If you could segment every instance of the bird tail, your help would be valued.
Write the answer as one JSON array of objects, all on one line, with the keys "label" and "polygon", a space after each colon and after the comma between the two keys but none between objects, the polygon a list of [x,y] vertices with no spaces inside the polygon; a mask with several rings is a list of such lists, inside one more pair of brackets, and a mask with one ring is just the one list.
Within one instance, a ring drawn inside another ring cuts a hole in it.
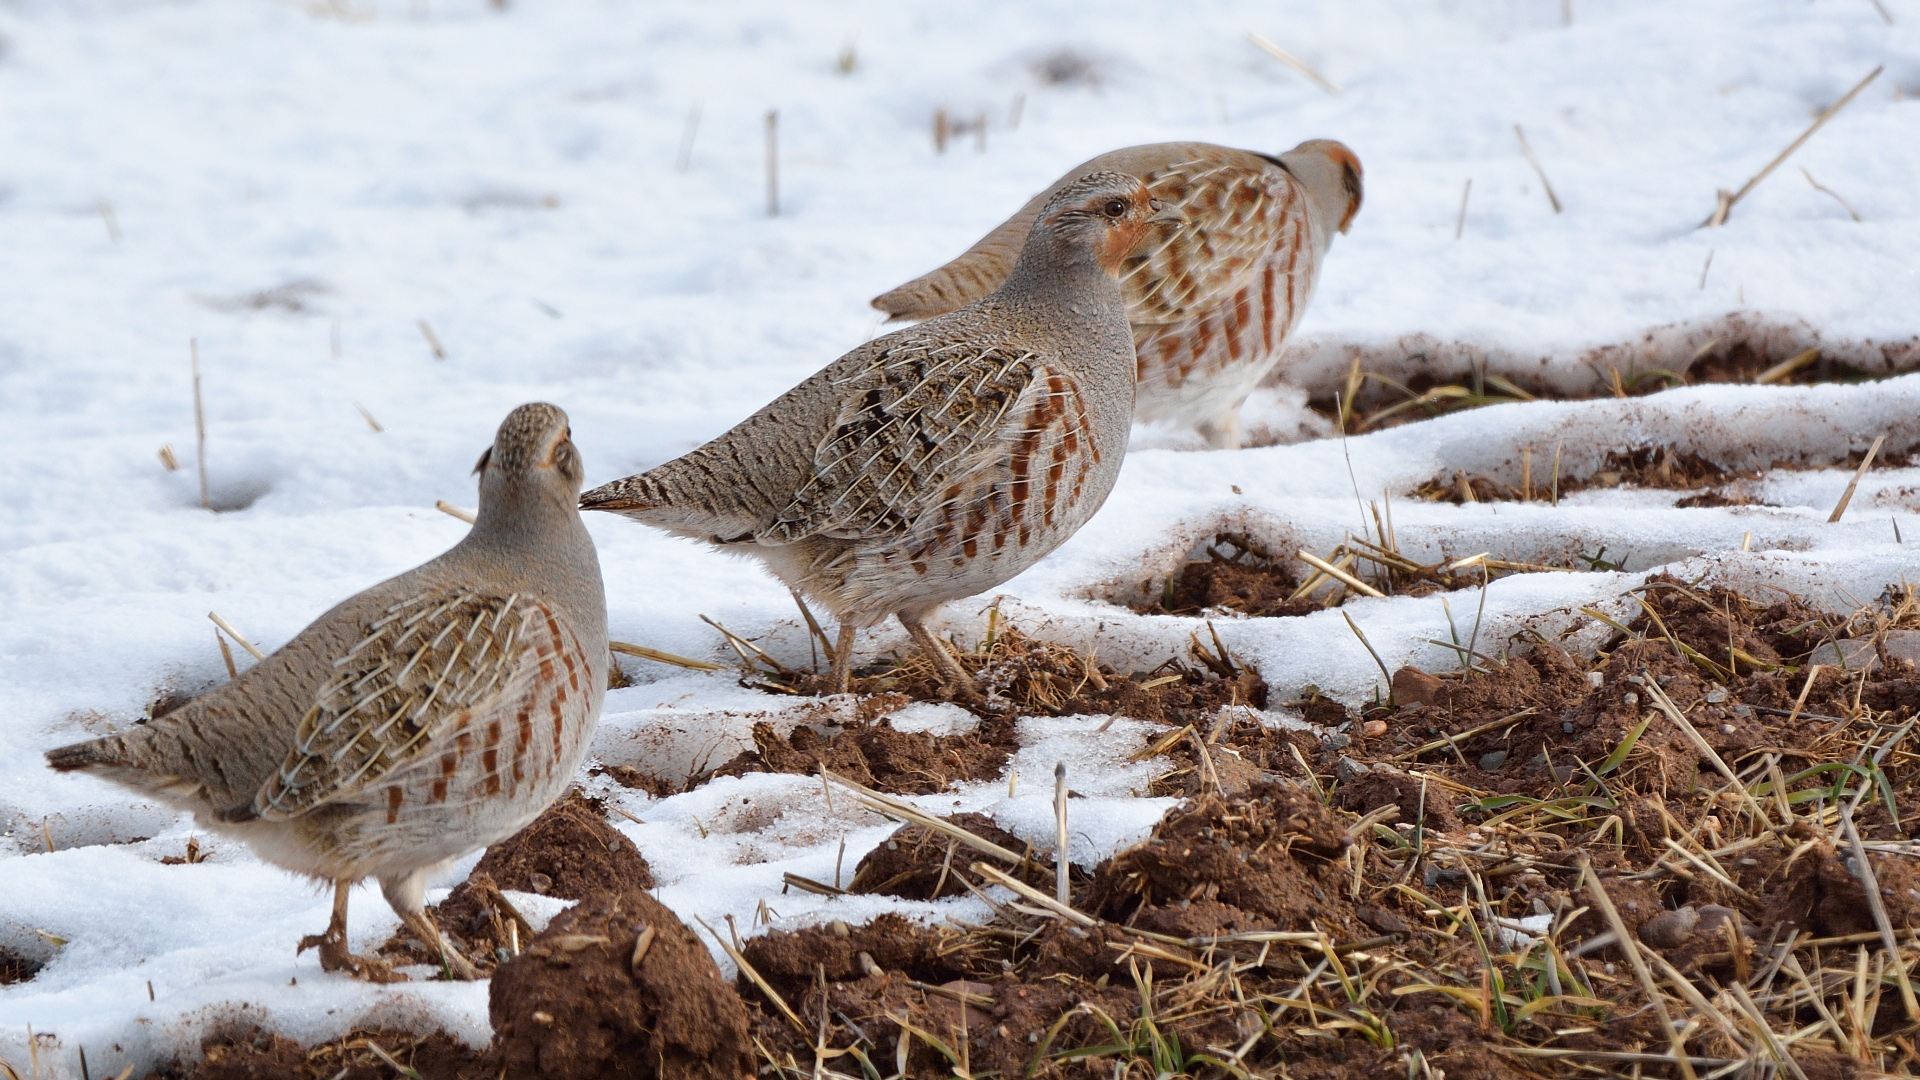
[{"label": "bird tail", "polygon": [[50,767],[57,771],[66,772],[99,768],[137,768],[126,740],[121,736],[109,736],[48,750],[45,755]]},{"label": "bird tail", "polygon": [[87,772],[177,804],[186,809],[197,809],[207,795],[206,784],[195,778],[177,774],[169,768],[164,754],[156,754],[151,744],[153,728],[143,727],[127,734],[109,736],[56,748],[44,753],[49,766],[59,772]]}]

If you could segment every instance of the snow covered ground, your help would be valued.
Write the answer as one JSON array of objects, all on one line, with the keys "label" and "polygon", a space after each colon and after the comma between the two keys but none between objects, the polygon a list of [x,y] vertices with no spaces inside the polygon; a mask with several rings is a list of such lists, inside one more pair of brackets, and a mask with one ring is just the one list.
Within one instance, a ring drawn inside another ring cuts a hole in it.
[{"label": "snow covered ground", "polygon": [[[42,749],[132,722],[161,690],[197,692],[225,677],[207,611],[271,649],[335,600],[443,550],[465,527],[432,503],[472,504],[470,465],[512,405],[541,398],[569,409],[593,484],[660,462],[706,439],[879,328],[866,299],[956,253],[1068,165],[1119,145],[1186,137],[1280,151],[1309,136],[1342,138],[1366,164],[1366,206],[1334,248],[1296,353],[1301,378],[1324,378],[1357,351],[1389,366],[1420,350],[1587,381],[1589,351],[1647,341],[1683,351],[1737,317],[1851,357],[1920,358],[1920,2],[1852,0],[1572,0],[1454,2],[831,4],[654,5],[466,0],[0,0],[0,947],[47,963],[35,980],[0,989],[0,1061],[74,1077],[83,1045],[95,1076],[192,1053],[207,1032],[256,1022],[307,1039],[363,1023],[435,1026],[486,1039],[484,986],[369,988],[323,975],[291,946],[326,922],[325,898],[217,839],[208,863],[170,867],[193,827],[104,784],[42,769]],[[1839,526],[1825,520],[1848,476],[1832,469],[1770,475],[1759,506],[1675,510],[1671,493],[1598,490],[1547,506],[1415,504],[1410,489],[1453,468],[1513,477],[1520,449],[1563,447],[1569,473],[1591,471],[1608,450],[1664,442],[1726,460],[1833,462],[1885,433],[1889,452],[1920,445],[1920,375],[1859,387],[1689,389],[1645,399],[1504,406],[1373,435],[1223,455],[1140,449],[1093,528],[1001,592],[1022,627],[1147,663],[1183,647],[1194,620],[1136,617],[1117,605],[1222,526],[1323,551],[1362,524],[1358,501],[1390,498],[1401,543],[1411,551],[1537,559],[1608,548],[1629,574],[1526,574],[1488,589],[1484,639],[1575,629],[1660,562],[1844,601],[1920,570],[1894,525],[1920,536],[1920,469],[1875,471]],[[778,894],[782,870],[828,878],[842,837],[849,866],[887,827],[794,777],[719,781],[658,804],[619,792],[669,904],[687,916],[865,917],[877,903]],[[808,652],[787,592],[756,569],[612,518],[595,518],[616,638],[721,659],[706,613],[790,660]],[[776,703],[733,684],[628,661],[642,685],[611,693],[597,751],[611,763],[723,758]],[[1143,765],[1120,765],[1141,731],[1079,720],[1032,722],[1018,771],[1037,780],[1063,758],[1096,806],[1071,854],[1088,864],[1152,826]],[[1336,611],[1303,618],[1219,623],[1223,638],[1285,694],[1309,683],[1353,701],[1373,694],[1379,673]],[[1448,665],[1438,599],[1346,604],[1388,664]],[[1043,784],[928,797],[930,809],[983,809],[1050,848]],[[1881,76],[1713,230],[1693,227],[1847,89],[1882,64]],[[198,341],[213,514],[199,508],[188,341]],[[1341,87],[1331,95],[1246,43],[1249,29],[1281,43]],[[376,944],[394,922],[371,890],[355,895],[353,944]],[[765,112],[779,109],[780,217],[765,213]],[[986,127],[934,153],[934,109]],[[1514,136],[1519,123],[1565,209],[1556,215]],[[974,633],[985,599],[949,609],[948,629]]]}]

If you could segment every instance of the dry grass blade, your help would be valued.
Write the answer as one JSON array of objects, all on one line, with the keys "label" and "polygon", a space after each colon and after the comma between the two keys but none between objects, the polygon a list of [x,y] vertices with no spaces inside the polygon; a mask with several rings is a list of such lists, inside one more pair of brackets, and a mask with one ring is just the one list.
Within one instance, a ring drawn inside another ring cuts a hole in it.
[{"label": "dry grass blade", "polygon": [[1817,361],[1821,354],[1819,348],[1809,348],[1759,373],[1753,381],[1757,384],[1770,384],[1783,381],[1793,374]]},{"label": "dry grass blade", "polygon": [[475,524],[478,518],[474,513],[453,505],[443,500],[436,500],[435,507],[439,511],[469,524]]},{"label": "dry grass blade", "polygon": [[1277,60],[1308,78],[1332,95],[1340,92],[1339,87],[1305,62],[1290,52],[1257,32],[1249,31],[1248,41]]},{"label": "dry grass blade", "polygon": [[1030,902],[1038,905],[1054,915],[1084,928],[1094,927],[1098,921],[1066,904],[989,865],[976,862],[971,867],[974,872],[990,883],[1008,888]]},{"label": "dry grass blade", "polygon": [[219,629],[223,631],[245,650],[257,660],[264,660],[266,655],[240,634],[222,617],[214,612],[209,612],[208,617]]},{"label": "dry grass blade", "polygon": [[829,770],[820,769],[822,776],[852,793],[858,801],[872,810],[925,828],[958,841],[990,856],[1013,865],[1020,865],[1027,861],[1024,857],[994,843],[924,812],[910,805],[847,779]]},{"label": "dry grass blade", "polygon": [[1877,67],[1832,106],[1824,111],[1817,119],[1778,155],[1736,192],[1729,193],[1724,190],[1718,193],[1716,208],[1703,223],[1702,227],[1724,225],[1733,206],[1824,125],[1880,74],[1885,69],[1883,65]]},{"label": "dry grass blade", "polygon": [[1885,441],[1886,435],[1876,437],[1828,519],[1828,523],[1838,523],[1846,510],[1862,478],[1869,468]]},{"label": "dry grass blade", "polygon": [[1659,686],[1657,680],[1649,673],[1644,673],[1644,685],[1657,706],[1680,731],[1694,744],[1695,748],[1727,778],[1757,819],[1764,827],[1771,828],[1772,824],[1766,812],[1736,773],[1707,742]]},{"label": "dry grass blade", "polygon": [[1514,128],[1524,155],[1531,166],[1541,180],[1553,211],[1557,214],[1563,212],[1563,207],[1552,187],[1542,167],[1533,153],[1520,125],[1515,123]]},{"label": "dry grass blade", "polygon": [[1857,211],[1841,196],[1836,192],[1818,182],[1805,167],[1801,167],[1801,171],[1813,188],[1833,198],[1850,216],[1855,223],[1862,220]]},{"label": "dry grass blade", "polygon": [[1582,853],[1579,860],[1582,873],[1591,894],[1625,954],[1644,992],[1653,1006],[1671,1045],[1672,1057],[1688,1080],[1697,1080],[1683,1042],[1669,1015],[1664,998],[1661,994],[1644,959],[1633,945],[1634,941],[1587,857]]},{"label": "dry grass blade", "polygon": [[696,919],[736,964],[740,971],[752,981],[804,1038],[810,1039],[812,1033],[778,992],[728,939],[719,934],[705,919],[695,915]]},{"label": "dry grass blade", "polygon": [[201,508],[211,510],[210,494],[206,466],[206,426],[201,387],[201,379],[197,351],[197,339],[190,339],[190,351],[196,435],[196,458]]},{"label": "dry grass blade", "polygon": [[1299,559],[1323,573],[1338,580],[1358,592],[1371,597],[1384,598],[1385,594],[1339,567],[1322,559],[1306,550],[1301,550],[1296,554]]},{"label": "dry grass blade", "polygon": [[620,641],[610,641],[609,646],[613,652],[629,655],[692,670],[705,671],[716,671],[724,669],[724,665],[694,659],[642,646]]},{"label": "dry grass blade", "polygon": [[1907,974],[1907,965],[1902,958],[1876,875],[1854,825],[1851,806],[1842,809],[1842,822],[1853,856],[1859,879],[1867,898],[1889,962],[1893,967],[1908,1020],[1920,1020],[1920,1002],[1916,998]]},{"label": "dry grass blade", "polygon": [[425,319],[421,319],[416,321],[418,327],[429,346],[436,360],[445,360],[447,355],[445,350],[430,324]]},{"label": "dry grass blade", "polygon": [[1807,1080],[1806,1075],[1793,1057],[1780,1042],[1768,1023],[1764,1015],[1754,1002],[1740,982],[1734,981],[1728,987],[1742,1011],[1768,1047],[1770,1052],[1780,1064],[1799,1080]]}]

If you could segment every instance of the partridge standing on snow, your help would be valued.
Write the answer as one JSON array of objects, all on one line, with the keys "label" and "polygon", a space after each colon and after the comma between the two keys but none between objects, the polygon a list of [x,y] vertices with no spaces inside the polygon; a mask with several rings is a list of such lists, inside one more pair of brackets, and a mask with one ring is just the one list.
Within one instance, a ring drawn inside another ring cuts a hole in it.
[{"label": "partridge standing on snow", "polygon": [[676,460],[587,492],[581,506],[611,512],[761,559],[786,584],[826,605],[841,623],[832,674],[836,690],[847,688],[854,631],[894,614],[927,652],[955,693],[976,694],[971,680],[923,624],[940,604],[993,588],[1039,560],[1079,529],[1109,494],[1125,453],[1133,404],[1133,348],[1117,274],[1148,231],[1179,220],[1178,211],[1158,204],[1137,177],[1099,170],[1066,181],[1029,218],[1029,235],[1000,287],[963,308],[867,343],[835,361],[721,436]]},{"label": "partridge standing on snow", "polygon": [[1154,197],[1185,212],[1188,227],[1150,237],[1127,261],[1122,279],[1137,357],[1136,417],[1193,425],[1216,448],[1236,448],[1240,442],[1240,405],[1266,376],[1311,296],[1334,231],[1345,233],[1362,200],[1360,162],[1336,141],[1312,139],[1279,156],[1192,142],[1145,145],[1109,152],[1075,169],[952,262],[874,299],[873,305],[896,319],[922,319],[957,308],[1000,286],[1040,208],[1071,178],[1099,168],[1140,176]]},{"label": "partridge standing on snow", "polygon": [[602,704],[610,658],[601,578],[594,548],[575,507],[584,472],[563,411],[550,405],[529,403],[510,413],[479,463],[479,513],[471,532],[449,552],[340,603],[236,680],[130,732],[55,749],[46,755],[55,770],[87,770],[193,812],[205,827],[243,840],[268,862],[335,886],[329,929],[299,945],[318,946],[322,967],[368,978],[390,978],[384,963],[350,954],[345,937],[348,890],[361,878],[375,877],[393,910],[462,977],[474,977],[473,965],[448,945],[422,907],[425,880],[446,862],[515,833],[562,794],[580,763]]}]

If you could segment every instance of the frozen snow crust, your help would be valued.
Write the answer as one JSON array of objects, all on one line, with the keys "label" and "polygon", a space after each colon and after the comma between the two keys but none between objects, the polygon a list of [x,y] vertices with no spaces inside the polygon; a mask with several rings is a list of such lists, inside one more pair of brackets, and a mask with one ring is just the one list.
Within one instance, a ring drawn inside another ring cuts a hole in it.
[{"label": "frozen snow crust", "polygon": [[[541,398],[569,409],[593,484],[663,461],[708,438],[879,328],[865,299],[954,255],[1071,163],[1131,143],[1190,137],[1277,151],[1318,135],[1346,141],[1367,167],[1366,206],[1333,250],[1288,370],[1315,393],[1337,386],[1355,355],[1383,373],[1487,367],[1589,394],[1607,368],[1670,367],[1732,331],[1784,352],[1815,343],[1866,371],[1914,368],[1920,329],[1920,6],[1781,1],[1575,3],[1570,27],[1555,3],[1099,4],[517,4],[498,14],[484,0],[0,2],[0,738],[0,947],[46,966],[30,981],[0,988],[0,1060],[25,1070],[31,1024],[43,1078],[112,1074],[194,1054],[206,1035],[259,1024],[304,1041],[378,1024],[488,1038],[484,985],[365,986],[325,975],[292,945],[326,922],[326,897],[216,837],[206,863],[173,866],[194,826],[103,783],[44,770],[43,749],[133,722],[161,692],[196,693],[224,678],[207,610],[272,649],[336,600],[445,549],[465,527],[432,503],[472,504],[472,462],[512,405]],[[1825,467],[1886,434],[1886,453],[1920,445],[1920,375],[1855,386],[1694,388],[1638,399],[1500,406],[1376,434],[1227,454],[1184,453],[1146,432],[1107,507],[1065,549],[1002,589],[1002,611],[1025,630],[1144,665],[1182,649],[1199,620],[1132,615],[1124,606],[1220,529],[1323,552],[1363,526],[1361,502],[1387,500],[1408,553],[1552,560],[1605,547],[1629,572],[1516,575],[1487,590],[1482,641],[1586,626],[1656,565],[1845,602],[1920,570],[1893,528],[1920,534],[1920,469],[1874,470],[1840,525],[1825,522],[1849,472]],[[679,913],[750,923],[763,899],[782,925],[879,913],[981,915],[973,900],[921,904],[779,893],[782,871],[830,881],[841,840],[849,869],[890,827],[801,777],[755,774],[658,801],[601,782]],[[750,565],[596,515],[616,638],[725,661],[705,613],[792,663],[809,651],[787,591]],[[1147,832],[1166,802],[1140,797],[1153,766],[1125,762],[1145,726],[1081,717],[1027,722],[1014,793],[999,783],[915,800],[932,811],[978,810],[1051,851],[1047,775],[1064,759],[1079,793],[1071,858],[1088,866]],[[641,685],[611,693],[594,752],[604,761],[676,772],[731,757],[756,721],[829,723],[842,704],[793,702],[628,659]],[[1417,503],[1407,492],[1453,468],[1514,479],[1523,449],[1584,474],[1613,449],[1689,448],[1730,466],[1813,465],[1765,479],[1765,506],[1675,509],[1671,491],[1596,490],[1546,505]],[[1352,702],[1374,694],[1381,676],[1337,611],[1290,619],[1215,621],[1223,640],[1286,697],[1308,685]],[[1437,596],[1344,604],[1388,664],[1449,665]],[[1719,187],[1736,188],[1874,65],[1886,72],[1713,230],[1696,230]],[[212,514],[200,509],[187,340],[199,341]],[[1282,42],[1341,85],[1329,95],[1245,44],[1249,28]],[[985,153],[966,134],[937,156],[928,134],[936,107],[988,121]],[[764,213],[763,116],[780,109],[780,218]],[[354,895],[352,947],[377,945],[394,921],[370,888]],[[1273,429],[1313,433],[1295,389],[1263,398]],[[1517,147],[1518,122],[1566,208],[1556,215]],[[1067,82],[1047,83],[1031,65],[1067,49],[1086,62]],[[945,612],[947,631],[977,636],[985,597]],[[957,719],[921,705],[899,721],[936,729]],[[1805,181],[1800,167],[1848,199],[1862,223]],[[863,640],[869,654],[903,645],[896,627]],[[674,168],[694,108],[700,117],[685,171]],[[1480,606],[1471,590],[1448,597],[1458,620]]]}]

